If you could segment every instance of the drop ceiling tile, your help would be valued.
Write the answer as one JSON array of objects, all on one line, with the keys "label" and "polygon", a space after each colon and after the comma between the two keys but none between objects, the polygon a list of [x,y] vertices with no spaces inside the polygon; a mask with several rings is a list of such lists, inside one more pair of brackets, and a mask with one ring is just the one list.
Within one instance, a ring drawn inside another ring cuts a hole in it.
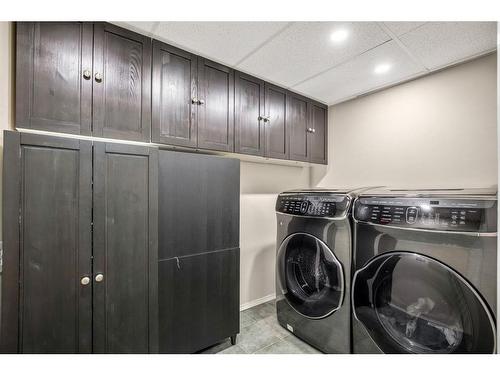
[{"label": "drop ceiling tile", "polygon": [[[385,33],[376,22],[354,22],[350,23],[338,22],[297,22],[286,29],[261,48],[238,65],[241,69],[258,75],[269,80],[285,86],[292,86],[314,75],[326,70],[378,45],[391,38]],[[333,43],[330,37],[332,32],[344,29],[349,33],[345,41],[338,43]]]},{"label": "drop ceiling tile", "polygon": [[399,38],[402,42],[429,69],[434,69],[492,50],[496,47],[497,32],[496,29],[496,22],[430,22],[409,32]]},{"label": "drop ceiling tile", "polygon": [[384,22],[384,23],[396,36],[400,36],[425,24],[425,22],[408,22],[402,21],[404,22]]},{"label": "drop ceiling tile", "polygon": [[114,23],[114,24],[128,29],[145,35],[150,36],[157,22],[111,22]]},{"label": "drop ceiling tile", "polygon": [[213,59],[228,65],[234,66],[239,61],[289,24],[286,22],[159,22],[154,31],[155,37],[166,42],[185,48],[191,51]]},{"label": "drop ceiling tile", "polygon": [[[294,87],[293,90],[316,98],[330,104],[337,103],[352,97],[381,87],[390,85],[421,73],[423,69],[412,60],[394,41],[390,41],[328,71]],[[392,67],[386,74],[374,74],[375,67],[381,64],[388,64]]]}]

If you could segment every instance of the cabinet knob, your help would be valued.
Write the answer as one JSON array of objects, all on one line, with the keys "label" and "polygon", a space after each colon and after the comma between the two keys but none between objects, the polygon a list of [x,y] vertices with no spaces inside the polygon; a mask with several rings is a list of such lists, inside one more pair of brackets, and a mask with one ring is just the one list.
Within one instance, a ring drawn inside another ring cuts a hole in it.
[{"label": "cabinet knob", "polygon": [[83,71],[83,78],[87,80],[89,80],[91,78],[91,74],[90,70],[87,69]]},{"label": "cabinet knob", "polygon": [[198,100],[198,104],[201,105],[205,104],[205,101],[203,99],[199,99],[201,100]]},{"label": "cabinet knob", "polygon": [[95,277],[95,281],[98,282],[102,282],[104,278],[103,274],[97,274]]},{"label": "cabinet knob", "polygon": [[266,122],[270,122],[270,118],[268,115],[267,117],[263,117],[263,121]]},{"label": "cabinet knob", "polygon": [[87,276],[83,277],[82,276],[80,283],[81,281],[81,285],[88,285],[90,282],[90,278]]},{"label": "cabinet knob", "polygon": [[198,104],[198,99],[196,98],[192,98],[191,101],[192,104]]},{"label": "cabinet knob", "polygon": [[100,73],[96,73],[95,76],[95,81],[99,83],[102,82],[102,74]]},{"label": "cabinet knob", "polygon": [[311,128],[307,128],[307,132],[312,133],[316,132],[315,131],[315,129]]}]

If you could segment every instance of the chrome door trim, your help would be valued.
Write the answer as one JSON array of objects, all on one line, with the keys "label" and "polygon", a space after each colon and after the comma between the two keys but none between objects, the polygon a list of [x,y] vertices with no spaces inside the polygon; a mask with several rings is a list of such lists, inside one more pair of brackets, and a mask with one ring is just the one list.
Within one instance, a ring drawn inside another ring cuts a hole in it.
[{"label": "chrome door trim", "polygon": [[[298,235],[304,235],[313,238],[319,242],[329,251],[340,270],[341,278],[341,295],[338,306],[322,316],[318,317],[311,317],[301,313],[292,306],[289,302],[284,293],[282,293],[284,299],[287,303],[295,312],[304,317],[308,319],[315,320],[319,320],[327,317],[335,312],[341,308],[344,302],[345,294],[345,277],[343,268],[342,264],[339,260],[334,253],[326,243],[317,237],[311,234],[303,232],[297,232],[290,234],[284,238],[279,247],[277,253],[277,261],[280,257],[280,254],[282,250],[284,243],[292,237]],[[276,263],[276,268],[280,267],[278,261]],[[279,279],[278,269],[276,273]],[[280,285],[282,291],[284,286]],[[281,285],[281,279],[280,282]]]},{"label": "chrome door trim", "polygon": [[361,268],[355,271],[351,284],[351,307],[354,318],[362,325],[367,332],[371,340],[378,346],[378,345],[370,334],[364,323],[357,317],[354,302],[355,287],[357,279],[359,273],[368,268],[375,261],[383,257],[391,257],[397,255],[407,256],[412,255],[424,258],[434,263],[450,272],[467,286],[472,292],[476,298],[481,304],[487,315],[490,322],[490,328],[492,329],[494,340],[494,345],[492,354],[496,354],[497,342],[497,337],[495,321],[490,313],[490,309],[479,293],[472,286],[469,281],[453,269],[440,261],[426,255],[415,252],[399,251],[394,251],[392,252],[386,252],[373,257]]},{"label": "chrome door trim", "polygon": [[378,227],[385,228],[389,228],[401,230],[422,232],[444,234],[461,235],[477,237],[497,237],[497,232],[475,232],[455,231],[437,230],[421,228],[414,228],[402,227],[391,225],[380,224],[362,221],[357,220],[353,217],[354,222],[357,224],[363,224]]}]

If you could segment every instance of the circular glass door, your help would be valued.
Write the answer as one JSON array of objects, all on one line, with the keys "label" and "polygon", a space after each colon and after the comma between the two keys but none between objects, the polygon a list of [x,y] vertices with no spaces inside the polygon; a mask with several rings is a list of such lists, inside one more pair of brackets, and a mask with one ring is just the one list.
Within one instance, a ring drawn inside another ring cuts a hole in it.
[{"label": "circular glass door", "polygon": [[295,311],[307,317],[317,319],[326,317],[341,307],[344,291],[344,277],[341,264],[327,245],[316,237],[305,233],[296,233],[287,237],[282,243],[278,251],[277,260],[277,275],[285,298]]},{"label": "circular glass door", "polygon": [[353,281],[353,303],[355,318],[361,322],[377,345],[386,353],[493,353],[495,349],[495,325],[491,314],[482,298],[466,280],[449,267],[431,258],[419,254],[402,252],[393,252],[380,255],[374,258],[364,267],[355,273]]}]

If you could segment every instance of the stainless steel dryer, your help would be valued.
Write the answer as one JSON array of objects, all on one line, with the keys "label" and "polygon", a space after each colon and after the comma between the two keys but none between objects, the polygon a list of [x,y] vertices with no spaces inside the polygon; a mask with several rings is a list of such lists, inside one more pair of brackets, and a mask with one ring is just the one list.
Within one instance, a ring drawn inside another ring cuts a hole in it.
[{"label": "stainless steel dryer", "polygon": [[412,191],[379,189],[364,191],[355,202],[353,213],[355,224],[352,291],[353,325],[353,352],[358,353],[494,353],[496,348],[497,220],[497,199],[496,190],[456,190]]},{"label": "stainless steel dryer", "polygon": [[276,271],[277,317],[280,324],[311,345],[326,353],[351,353],[350,330],[350,297],[351,247],[352,242],[350,214],[352,203],[356,195],[356,191],[336,190],[309,190],[307,191],[291,191],[280,194],[277,200],[276,207],[278,228],[277,233],[277,254]]}]

